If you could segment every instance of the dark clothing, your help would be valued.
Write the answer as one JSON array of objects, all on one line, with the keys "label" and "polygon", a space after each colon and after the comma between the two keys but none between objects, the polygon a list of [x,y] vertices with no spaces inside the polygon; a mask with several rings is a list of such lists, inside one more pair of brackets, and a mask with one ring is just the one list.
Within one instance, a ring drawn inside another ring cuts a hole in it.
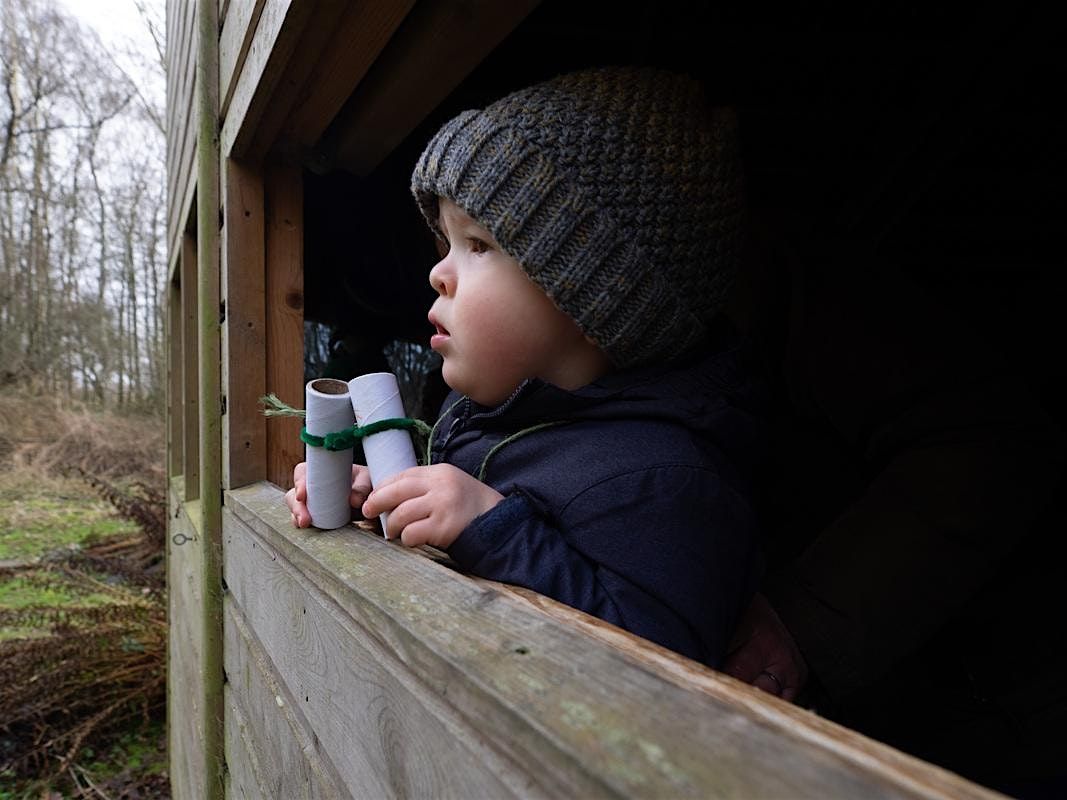
[{"label": "dark clothing", "polygon": [[[448,462],[477,477],[487,458],[484,480],[507,498],[470,524],[448,550],[460,567],[484,577],[525,586],[708,664],[719,664],[739,615],[753,594],[759,564],[749,486],[754,460],[761,449],[762,430],[751,411],[752,391],[740,366],[741,349],[733,347],[683,366],[646,368],[613,374],[573,392],[535,380],[526,382],[502,405],[492,410],[450,394],[433,443],[433,462]],[[519,436],[489,456],[490,450],[517,432],[546,423],[559,423]]]}]

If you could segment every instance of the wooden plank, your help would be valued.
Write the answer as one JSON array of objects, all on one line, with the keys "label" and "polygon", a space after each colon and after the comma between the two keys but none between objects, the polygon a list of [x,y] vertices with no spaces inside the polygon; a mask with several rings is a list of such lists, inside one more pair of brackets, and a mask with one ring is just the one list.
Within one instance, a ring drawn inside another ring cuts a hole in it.
[{"label": "wooden plank", "polygon": [[309,0],[271,0],[263,9],[231,96],[221,130],[221,152],[223,157],[241,158],[246,156],[246,150],[264,111],[271,101],[275,85],[282,76],[305,26],[316,10],[318,4]]},{"label": "wooden plank", "polygon": [[224,20],[220,37],[219,52],[220,115],[224,118],[245,58],[250,47],[261,14],[266,4],[265,0],[234,0],[227,4],[225,16],[219,18]]},{"label": "wooden plank", "polygon": [[[528,784],[520,769],[501,760],[446,701],[411,676],[395,654],[381,647],[330,600],[322,596],[283,558],[250,529],[227,514],[226,575],[235,609],[247,623],[245,636],[253,648],[262,645],[263,670],[275,684],[275,703],[261,704],[255,737],[264,750],[293,735],[303,740],[304,773],[331,773],[357,797],[481,797],[544,796]],[[236,667],[226,669],[232,686],[246,679],[249,669],[236,670],[242,648],[228,635],[227,650]],[[270,787],[290,779],[299,766],[281,762],[268,765]],[[269,796],[295,796],[291,791],[271,791]]]},{"label": "wooden plank", "polygon": [[233,693],[228,684],[225,688],[226,707],[224,723],[225,739],[226,776],[225,797],[238,800],[255,800],[268,796],[259,777],[262,758],[251,746],[248,740],[249,724],[242,711],[232,700]]},{"label": "wooden plank", "polygon": [[[187,182],[187,188],[182,192],[181,209],[174,216],[178,219],[190,220],[192,215],[192,209],[195,198],[196,172],[191,170]],[[169,249],[171,253],[180,254],[182,247],[181,240],[184,235],[195,232],[195,224],[180,225],[170,235]],[[180,258],[175,257],[175,266],[179,266]]]},{"label": "wooden plank", "polygon": [[204,712],[200,699],[202,695],[202,676],[200,670],[202,631],[199,610],[202,598],[199,585],[200,565],[196,539],[198,532],[199,502],[183,502],[185,491],[181,478],[170,481],[167,544],[168,627],[168,735],[169,771],[173,796],[177,798],[204,797],[204,760],[201,746]]},{"label": "wooden plank", "polygon": [[[248,137],[242,152],[245,157],[254,160],[262,159],[275,145],[281,132],[296,104],[300,102],[305,91],[321,91],[326,87],[312,87],[310,77],[316,65],[327,51],[347,9],[354,11],[362,8],[364,4],[354,4],[341,0],[317,0],[313,24],[306,24],[299,34],[299,38],[283,68],[272,85],[270,96]],[[325,80],[346,82],[345,76],[328,75]],[[350,48],[358,45],[358,40],[349,43]],[[292,153],[278,150],[287,156]]]},{"label": "wooden plank", "polygon": [[[241,781],[249,797],[314,797],[351,798],[350,794],[322,750],[321,741],[311,729],[303,712],[304,699],[293,696],[285,685],[279,682],[270,660],[236,604],[231,599],[226,605],[227,738],[227,751],[249,762]],[[225,524],[238,535],[245,535],[246,528],[230,516]],[[230,773],[235,773],[231,762]]]},{"label": "wooden plank", "polygon": [[222,580],[222,438],[220,237],[220,167],[218,137],[218,0],[197,0],[196,150],[197,172],[197,272],[200,469],[201,534],[199,540],[200,559],[202,647],[199,667],[202,677],[203,727],[200,745],[204,751],[205,800],[221,800],[225,790],[225,762],[223,725]]},{"label": "wooden plank", "polygon": [[515,0],[505,3],[488,0],[433,0],[417,5],[377,60],[322,149],[335,153],[336,163],[359,175],[367,174],[502,41],[537,4],[539,0]]},{"label": "wooden plank", "polygon": [[[414,4],[414,0],[375,0],[371,2],[341,4],[343,12],[335,25],[325,31],[329,38],[320,46],[308,45],[314,58],[310,59],[306,77],[299,83],[294,83],[295,93],[290,104],[274,102],[264,119],[280,106],[286,106],[285,115],[278,117],[278,123],[285,122],[280,135],[286,147],[300,154],[314,145],[340,110]],[[264,151],[274,144],[277,130],[261,124],[256,147]]]},{"label": "wooden plank", "polygon": [[183,424],[182,447],[183,457],[182,474],[184,478],[185,500],[198,499],[200,466],[199,449],[199,396],[198,369],[197,274],[196,239],[186,233],[182,238],[181,253],[182,351],[182,414]]},{"label": "wooden plank", "polygon": [[195,3],[188,2],[180,4],[185,13],[180,19],[182,26],[180,50],[168,51],[168,84],[173,74],[173,87],[168,88],[167,104],[167,181],[166,185],[168,209],[167,224],[168,242],[176,243],[187,217],[189,193],[194,183],[193,155],[195,151],[195,116],[193,112],[193,87],[196,61],[194,47],[196,39],[192,32],[195,19]]},{"label": "wooden plank", "polygon": [[[194,168],[195,158],[196,136],[190,134],[188,151],[181,155],[182,160],[178,167],[181,177],[179,183],[175,184],[173,195],[168,198],[169,217],[168,222],[168,239],[176,245],[183,231],[196,229],[186,223],[190,218],[195,194],[197,172]],[[193,128],[194,118],[190,111],[188,126]]]},{"label": "wooden plank", "polygon": [[167,73],[166,77],[167,125],[168,134],[173,131],[171,115],[176,107],[175,101],[179,94],[179,85],[184,75],[189,52],[190,35],[194,25],[195,5],[183,1],[182,3],[169,3],[167,9],[167,34],[166,50]]},{"label": "wooden plank", "polygon": [[183,467],[183,415],[182,402],[183,398],[182,319],[182,308],[180,284],[171,280],[167,285],[167,425],[167,478],[181,474]]},{"label": "wooden plank", "polygon": [[230,159],[225,162],[223,179],[224,205],[222,238],[222,276],[226,309],[222,345],[223,391],[227,401],[223,429],[223,486],[232,488],[266,478],[267,426],[258,401],[266,392],[265,269],[264,199],[262,173]]},{"label": "wooden plank", "polygon": [[[266,389],[297,408],[303,405],[303,186],[301,171],[295,167],[272,164],[265,169],[264,186],[266,217],[266,292]],[[282,488],[291,487],[293,467],[303,458],[303,445],[299,437],[301,423],[298,418],[277,417],[271,420],[267,427],[267,478]]]},{"label": "wooden plank", "polygon": [[[269,554],[256,559],[261,568],[275,570],[270,583],[255,582],[258,571],[248,564],[244,592],[275,599],[301,596],[297,587],[283,582],[283,573],[308,596],[329,598],[337,607],[319,601],[335,620],[352,619],[346,633],[366,646],[380,646],[390,674],[422,686],[458,714],[505,763],[519,765],[530,783],[526,789],[556,796],[991,798],[1000,796],[689,661],[666,670],[661,650],[630,637],[632,646],[615,647],[589,635],[587,631],[492,586],[472,581],[414,552],[353,529],[325,532],[292,529],[280,491],[264,482],[228,493],[227,507],[258,534]],[[280,640],[301,643],[300,669],[307,673],[332,672],[340,647],[349,647],[342,633],[321,636],[300,626],[294,601],[288,620],[277,614],[261,624],[288,626]]]},{"label": "wooden plank", "polygon": [[[184,12],[178,21],[179,26],[173,50],[168,51],[169,67],[168,76],[167,163],[176,163],[180,160],[181,142],[188,114],[191,110],[188,100],[194,95],[193,86],[195,78],[196,50],[195,25],[195,3],[183,3]],[[183,114],[187,116],[174,117]]]}]

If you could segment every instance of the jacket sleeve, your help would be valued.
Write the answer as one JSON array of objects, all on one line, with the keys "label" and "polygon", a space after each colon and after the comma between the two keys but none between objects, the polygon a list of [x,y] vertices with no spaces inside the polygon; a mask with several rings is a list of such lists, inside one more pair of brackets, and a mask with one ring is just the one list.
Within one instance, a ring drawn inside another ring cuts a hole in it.
[{"label": "jacket sleeve", "polygon": [[841,698],[875,681],[952,618],[992,578],[1007,554],[1020,545],[1061,471],[1062,438],[1024,386],[939,309],[898,282],[852,286],[835,276],[833,291],[810,280],[805,287],[802,321],[791,337],[790,387],[798,407],[810,409],[844,444],[867,479],[862,490],[794,561],[773,577],[766,591],[818,678],[832,697]]},{"label": "jacket sleeve", "polygon": [[706,471],[689,467],[662,467],[621,475],[589,487],[555,516],[525,490],[515,490],[493,509],[474,520],[448,550],[460,566],[477,575],[530,588],[707,664],[718,665],[740,610],[750,597],[754,583],[754,536],[747,504],[731,493],[708,491]]}]

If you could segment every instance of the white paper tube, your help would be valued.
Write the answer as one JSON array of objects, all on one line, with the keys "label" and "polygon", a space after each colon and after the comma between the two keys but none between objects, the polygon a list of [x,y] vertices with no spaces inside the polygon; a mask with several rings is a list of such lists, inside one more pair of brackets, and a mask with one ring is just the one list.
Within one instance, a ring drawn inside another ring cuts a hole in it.
[{"label": "white paper tube", "polygon": [[[357,424],[363,426],[383,419],[402,418],[405,414],[395,375],[391,373],[370,373],[351,380],[348,384],[352,407]],[[363,438],[362,443],[373,488],[378,486],[384,480],[404,470],[418,465],[409,433],[405,430],[388,430]],[[383,513],[381,517],[383,532],[387,532],[387,514]]]},{"label": "white paper tube", "polygon": [[[352,482],[353,449],[334,451],[308,445],[306,451],[307,504],[313,525],[321,529],[334,529],[348,524],[351,519],[350,497]],[[347,385],[344,381],[331,379],[317,379],[307,383],[305,391],[306,427],[309,434],[320,436],[341,431],[354,425],[354,416]]]}]

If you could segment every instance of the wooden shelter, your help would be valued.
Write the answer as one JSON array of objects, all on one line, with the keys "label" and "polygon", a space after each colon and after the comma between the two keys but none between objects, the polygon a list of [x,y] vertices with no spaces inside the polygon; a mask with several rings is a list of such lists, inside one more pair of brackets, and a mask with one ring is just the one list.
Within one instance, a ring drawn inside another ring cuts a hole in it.
[{"label": "wooden shelter", "polygon": [[[367,209],[392,186],[403,195],[413,158],[435,125],[462,107],[581,64],[661,58],[711,75],[732,70],[748,78],[719,88],[727,100],[754,93],[787,116],[797,74],[754,68],[756,41],[779,53],[779,68],[803,49],[794,32],[722,12],[707,20],[690,3],[658,4],[609,15],[608,4],[526,0],[168,0],[169,407],[170,773],[175,797],[533,797],[664,796],[958,798],[991,796],[984,789],[547,599],[459,574],[440,562],[353,528],[331,532],[293,529],[281,495],[303,453],[296,421],[264,419],[258,399],[269,391],[299,405],[304,385],[304,323],[313,303],[305,288],[336,280],[323,259],[307,263],[309,252],[359,252],[364,234],[326,227],[309,209],[335,208],[354,192]],[[875,209],[903,190],[890,185],[884,194],[852,199]],[[789,152],[765,159],[764,174],[789,171]],[[328,304],[321,291],[313,302],[322,317]]]}]

